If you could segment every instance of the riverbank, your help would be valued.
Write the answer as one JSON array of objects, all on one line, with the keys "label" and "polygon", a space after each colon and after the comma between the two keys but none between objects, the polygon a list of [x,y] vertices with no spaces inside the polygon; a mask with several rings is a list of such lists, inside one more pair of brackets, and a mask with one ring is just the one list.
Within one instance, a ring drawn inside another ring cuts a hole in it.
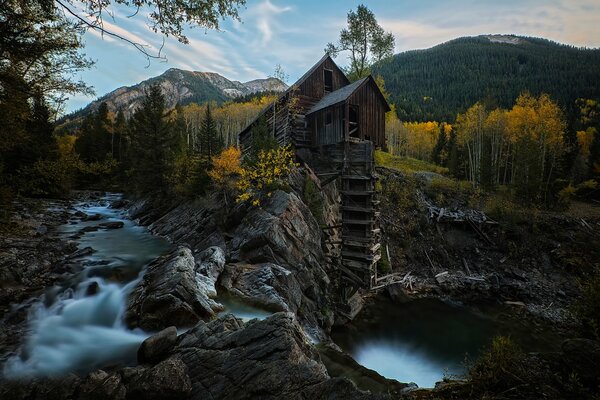
[{"label": "riverbank", "polygon": [[0,232],[0,303],[0,361],[8,354],[17,350],[25,333],[25,325],[29,307],[36,298],[43,294],[45,290],[73,273],[73,265],[69,263],[69,256],[77,251],[77,246],[59,234],[56,230],[68,221],[73,204],[73,200],[51,200],[23,198],[13,204],[8,219],[2,222]]}]

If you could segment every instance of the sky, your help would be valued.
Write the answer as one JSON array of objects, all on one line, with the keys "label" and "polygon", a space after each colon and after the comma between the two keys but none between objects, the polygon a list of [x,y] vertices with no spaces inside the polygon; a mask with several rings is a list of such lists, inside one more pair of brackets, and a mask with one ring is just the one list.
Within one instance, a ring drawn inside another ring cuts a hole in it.
[{"label": "sky", "polygon": [[[98,97],[122,86],[129,86],[162,73],[170,68],[216,72],[232,80],[247,81],[272,75],[276,65],[280,64],[289,77],[287,84],[293,83],[322,56],[325,45],[338,39],[340,30],[345,26],[347,12],[362,3],[373,11],[381,26],[395,36],[395,53],[411,50],[428,48],[458,37],[486,34],[512,34],[541,37],[576,46],[600,48],[600,0],[376,0],[372,1],[330,0],[247,0],[247,5],[240,10],[241,22],[230,20],[222,21],[219,31],[190,27],[185,31],[191,43],[184,45],[171,38],[165,39],[163,51],[167,61],[148,61],[142,53],[126,42],[92,31],[84,34],[85,54],[96,62],[95,66],[79,74],[78,78],[93,86]],[[154,33],[148,28],[148,20],[142,13],[128,18],[132,11],[115,7],[111,12],[113,16],[104,18],[104,27],[135,42],[147,44],[149,51],[156,51],[163,42],[162,36]],[[75,111],[96,98],[81,95],[71,97],[67,104],[66,112]],[[347,62],[346,55],[340,54],[336,60],[341,66]]]}]

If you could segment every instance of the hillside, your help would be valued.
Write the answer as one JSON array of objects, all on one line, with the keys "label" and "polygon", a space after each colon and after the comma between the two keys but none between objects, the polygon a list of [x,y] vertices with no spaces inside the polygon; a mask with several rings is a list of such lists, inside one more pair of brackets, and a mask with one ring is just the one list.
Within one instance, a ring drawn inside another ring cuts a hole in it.
[{"label": "hillside", "polygon": [[230,80],[217,73],[189,71],[171,68],[159,76],[148,79],[133,86],[119,88],[103,96],[82,109],[68,116],[67,119],[76,119],[87,114],[91,111],[95,111],[102,102],[106,102],[110,111],[116,112],[122,109],[127,119],[139,106],[147,86],[159,81],[165,96],[167,108],[171,109],[178,104],[184,105],[192,103],[203,103],[209,101],[215,101],[219,103],[239,97],[262,91],[284,91],[288,85],[275,78],[257,79],[245,83]]},{"label": "hillside", "polygon": [[425,50],[409,51],[395,55],[391,60],[375,67],[373,73],[382,75],[393,102],[397,105],[399,117],[405,120],[438,120],[453,121],[457,113],[462,112],[477,101],[484,100],[492,106],[509,107],[523,90],[527,90],[534,94],[547,93],[568,111],[573,107],[574,100],[581,97],[588,98],[600,97],[600,82],[597,77],[600,70],[600,50],[579,48],[558,44],[544,39],[513,36],[490,35],[484,36],[459,38]]}]

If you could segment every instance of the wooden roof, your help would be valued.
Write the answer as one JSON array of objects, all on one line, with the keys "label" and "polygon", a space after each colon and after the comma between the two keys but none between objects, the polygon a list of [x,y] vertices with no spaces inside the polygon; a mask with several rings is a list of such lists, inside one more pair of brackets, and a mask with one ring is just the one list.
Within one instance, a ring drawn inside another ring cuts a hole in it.
[{"label": "wooden roof", "polygon": [[328,107],[347,101],[350,96],[366,83],[370,81],[375,85],[375,90],[380,96],[386,107],[387,111],[391,110],[388,104],[376,83],[370,74],[369,75],[337,90],[326,95],[308,111],[307,115],[314,113]]}]

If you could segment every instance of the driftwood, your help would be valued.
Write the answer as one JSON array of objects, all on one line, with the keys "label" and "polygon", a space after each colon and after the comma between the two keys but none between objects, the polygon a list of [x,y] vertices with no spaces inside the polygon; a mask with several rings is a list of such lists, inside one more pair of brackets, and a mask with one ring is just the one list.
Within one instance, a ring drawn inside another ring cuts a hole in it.
[{"label": "driftwood", "polygon": [[412,292],[413,288],[413,283],[416,282],[416,278],[411,275],[411,271],[408,271],[400,280],[401,272],[393,273],[380,277],[376,278],[376,285],[370,289],[373,290],[377,290],[385,287],[392,284],[403,284],[405,288],[409,288]]},{"label": "driftwood", "polygon": [[452,210],[442,207],[437,207],[428,200],[424,194],[419,191],[417,195],[418,199],[427,209],[429,218],[441,223],[446,222],[467,222],[469,221],[480,224],[484,223],[487,224],[496,224],[498,223],[487,217],[485,213],[481,211],[471,209],[461,210],[456,209]]}]

